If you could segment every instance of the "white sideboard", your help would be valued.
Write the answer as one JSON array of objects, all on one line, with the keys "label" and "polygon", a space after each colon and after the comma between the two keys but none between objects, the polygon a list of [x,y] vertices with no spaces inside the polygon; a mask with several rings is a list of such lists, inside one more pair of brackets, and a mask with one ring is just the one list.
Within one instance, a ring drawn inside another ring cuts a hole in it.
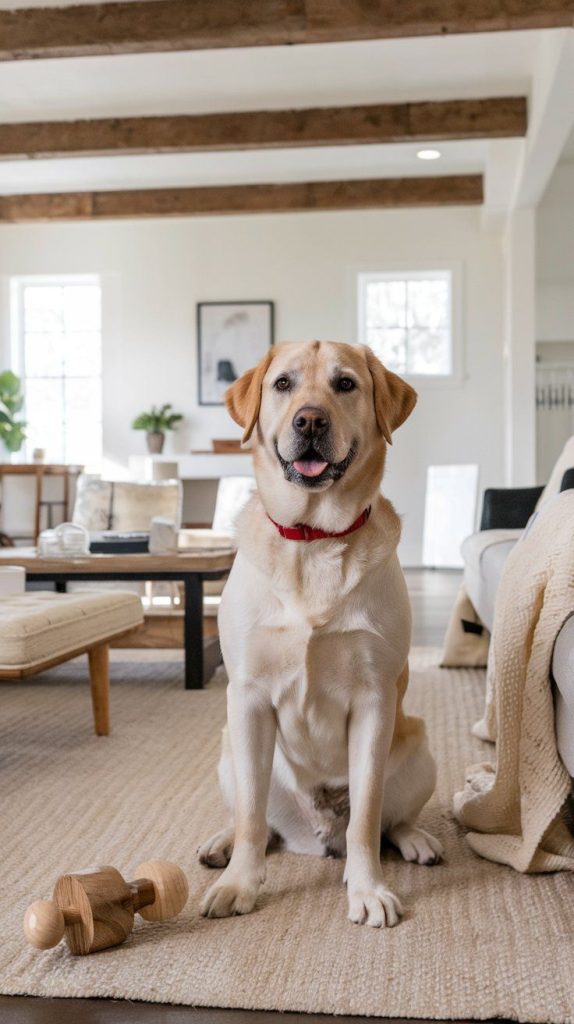
[{"label": "white sideboard", "polygon": [[181,480],[216,480],[228,476],[253,476],[253,467],[251,455],[247,453],[227,454],[198,453],[182,455],[134,455],[129,457],[129,466],[130,474],[133,479],[148,480],[153,479],[153,464],[159,462],[176,463],[178,468],[178,475]]}]

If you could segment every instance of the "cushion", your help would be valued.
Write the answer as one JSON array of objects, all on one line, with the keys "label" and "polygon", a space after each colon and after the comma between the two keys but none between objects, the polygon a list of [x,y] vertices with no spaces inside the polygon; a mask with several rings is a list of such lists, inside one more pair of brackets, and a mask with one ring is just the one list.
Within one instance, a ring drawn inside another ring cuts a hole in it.
[{"label": "cushion", "polygon": [[137,595],[122,592],[78,593],[71,595],[40,591],[0,598],[0,669],[28,669],[51,659],[58,658],[85,646],[102,643],[112,636],[141,624],[143,620],[142,604]]},{"label": "cushion", "polygon": [[494,601],[504,562],[522,533],[520,529],[497,529],[481,531],[471,535],[463,542],[461,550],[465,565],[464,572],[464,585],[466,593],[483,623],[491,630],[494,618]]},{"label": "cushion", "polygon": [[111,482],[103,480],[98,476],[81,474],[77,481],[73,514],[72,518],[74,523],[81,525],[90,531],[99,532],[110,529],[110,518],[112,486]]},{"label": "cushion", "polygon": [[119,531],[150,531],[152,519],[156,516],[168,517],[174,520],[176,528],[180,526],[182,513],[182,482],[172,480],[149,483],[115,482],[113,486],[111,529]]}]

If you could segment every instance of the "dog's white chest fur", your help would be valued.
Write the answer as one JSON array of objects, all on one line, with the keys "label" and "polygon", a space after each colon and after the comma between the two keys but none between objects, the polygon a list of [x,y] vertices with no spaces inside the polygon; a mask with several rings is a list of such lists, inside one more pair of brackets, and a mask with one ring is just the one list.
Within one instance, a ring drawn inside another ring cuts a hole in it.
[{"label": "dog's white chest fur", "polygon": [[[250,561],[249,572],[240,551],[224,593],[220,611],[220,632],[226,665],[231,669],[231,685],[255,688],[271,696],[277,719],[277,745],[284,758],[284,770],[292,772],[297,786],[307,790],[322,784],[337,786],[345,782],[348,775],[347,731],[350,704],[361,688],[367,688],[374,702],[385,699],[385,681],[395,681],[406,657],[406,642],[395,651],[389,649],[385,634],[393,635],[392,623],[395,615],[408,616],[401,573],[394,570],[394,558],[383,566],[374,566],[369,583],[365,584],[365,566],[355,559],[350,566],[345,565],[343,544],[330,544],[328,552],[297,551],[294,547],[285,549],[285,559],[264,574]],[[361,580],[360,594],[354,593]]]}]

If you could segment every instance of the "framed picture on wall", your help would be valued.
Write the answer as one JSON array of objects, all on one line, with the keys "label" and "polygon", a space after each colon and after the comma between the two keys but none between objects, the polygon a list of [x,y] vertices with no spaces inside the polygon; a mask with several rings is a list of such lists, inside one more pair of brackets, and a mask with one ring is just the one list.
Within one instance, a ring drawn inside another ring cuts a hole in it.
[{"label": "framed picture on wall", "polygon": [[273,343],[274,323],[274,305],[272,301],[198,302],[197,309],[198,358],[198,405],[224,405],[224,391],[246,371],[256,365]]}]

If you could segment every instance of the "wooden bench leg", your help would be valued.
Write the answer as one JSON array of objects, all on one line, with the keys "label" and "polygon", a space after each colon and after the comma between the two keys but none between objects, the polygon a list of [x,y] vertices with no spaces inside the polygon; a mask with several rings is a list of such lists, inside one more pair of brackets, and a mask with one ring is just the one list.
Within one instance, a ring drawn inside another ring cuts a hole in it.
[{"label": "wooden bench leg", "polygon": [[103,644],[88,651],[92,702],[95,728],[96,735],[109,735],[110,730],[109,715],[109,648],[107,644]]}]

